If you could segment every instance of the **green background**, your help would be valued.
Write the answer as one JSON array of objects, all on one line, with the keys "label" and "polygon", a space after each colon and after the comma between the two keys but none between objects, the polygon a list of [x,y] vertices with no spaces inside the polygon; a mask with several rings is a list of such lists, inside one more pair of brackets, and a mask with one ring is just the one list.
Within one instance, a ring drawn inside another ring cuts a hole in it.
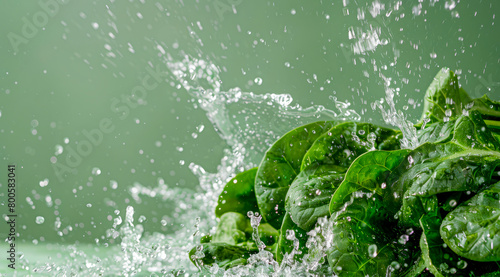
[{"label": "green background", "polygon": [[[493,99],[500,100],[500,29],[498,21],[499,1],[404,1],[365,2],[361,1],[265,1],[261,0],[161,1],[44,1],[4,1],[0,10],[0,112],[0,196],[3,204],[6,198],[7,164],[17,164],[17,195],[18,231],[22,242],[90,242],[102,237],[112,225],[109,215],[130,205],[134,206],[136,217],[143,214],[147,219],[143,224],[146,232],[170,232],[180,226],[162,226],[159,222],[178,208],[156,198],[143,198],[139,204],[130,196],[129,189],[135,183],[154,188],[161,178],[170,187],[198,189],[198,179],[187,166],[192,163],[202,166],[207,172],[216,172],[227,145],[219,136],[205,114],[186,91],[178,86],[159,54],[158,44],[177,61],[183,54],[200,55],[220,68],[223,91],[239,86],[244,92],[290,94],[301,107],[320,105],[333,109],[333,96],[343,102],[348,101],[361,116],[361,120],[383,124],[380,112],[371,108],[369,104],[385,96],[385,85],[379,74],[391,79],[389,86],[397,90],[396,105],[414,122],[420,117],[423,94],[439,68],[447,66],[459,74],[462,86],[474,97],[487,93]],[[84,132],[98,129],[101,120],[111,119],[113,129],[75,167],[76,171],[57,175],[50,157],[56,157],[59,163],[86,138]],[[131,95],[133,90],[149,72],[145,68],[152,65],[165,73],[164,80],[144,98],[144,104],[129,109],[129,114],[122,119],[112,108],[113,99]],[[370,47],[364,35],[378,36],[380,42]],[[260,122],[274,120],[272,113],[259,117]],[[64,147],[64,153],[55,156],[56,144]],[[6,225],[0,225],[0,237],[6,237]],[[291,120],[284,130],[297,126],[297,122]],[[44,223],[36,224],[36,216],[44,216]],[[202,44],[194,39],[189,30],[195,31]],[[112,179],[118,183],[116,190],[109,184]],[[1,206],[0,214],[7,214],[6,206]],[[59,216],[61,224],[58,229],[54,224]],[[380,14],[376,14],[377,5],[383,5]],[[95,167],[101,171],[99,175],[91,173]],[[262,79],[261,85],[255,82],[256,77]],[[46,10],[43,3],[53,3]],[[364,51],[354,51],[359,44]],[[48,186],[40,185],[47,178]],[[355,37],[349,37],[350,28]]]}]

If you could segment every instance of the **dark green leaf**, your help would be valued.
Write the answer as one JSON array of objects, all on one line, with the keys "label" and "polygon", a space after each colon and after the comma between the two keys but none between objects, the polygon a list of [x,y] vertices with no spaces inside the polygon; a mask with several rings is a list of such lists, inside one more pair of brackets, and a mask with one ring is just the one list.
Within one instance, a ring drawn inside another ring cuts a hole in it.
[{"label": "dark green leaf", "polygon": [[449,247],[456,253],[465,258],[476,261],[500,261],[500,183],[498,183],[479,193],[458,207],[447,215],[443,221],[440,230],[441,236]]},{"label": "dark green leaf", "polygon": [[366,152],[373,150],[390,150],[399,149],[400,143],[400,132],[395,130],[381,127],[368,123],[345,122],[336,126],[318,138],[304,156],[301,167],[302,170],[314,163],[321,164],[329,164],[341,167],[348,168],[357,157]]},{"label": "dark green leaf", "polygon": [[424,100],[424,109],[421,120],[421,124],[426,119],[430,121],[430,123],[445,121],[462,115],[463,111],[471,100],[467,93],[459,87],[457,76],[450,70],[444,67],[434,78],[433,82],[430,85],[426,92]]},{"label": "dark green leaf", "polygon": [[266,153],[258,169],[255,181],[255,191],[259,209],[264,220],[273,226],[274,228],[279,229],[283,220],[286,193],[289,187],[299,172],[303,157],[315,140],[323,133],[330,129],[337,123],[330,121],[325,122],[316,122],[295,129],[289,132],[276,142],[271,147]]},{"label": "dark green leaf", "polygon": [[286,213],[280,231],[276,255],[276,259],[280,264],[285,257],[285,254],[291,255],[290,254],[294,253],[293,261],[299,261],[307,252],[306,244],[308,237],[307,232],[296,225],[293,221],[288,213]]},{"label": "dark green leaf", "polygon": [[329,215],[329,205],[331,197],[336,188],[343,180],[345,169],[341,167],[329,165],[312,165],[301,172],[295,179],[287,193],[286,202],[286,210],[290,215],[292,219],[298,226],[304,230],[311,230],[318,218]]},{"label": "dark green leaf", "polygon": [[332,214],[340,209],[350,198],[352,193],[361,190],[375,192],[380,195],[387,194],[387,185],[386,180],[391,173],[393,169],[397,168],[406,158],[410,150],[403,149],[405,150],[385,151],[372,151],[358,157],[353,163],[347,172],[344,180],[337,189],[332,197],[330,204],[330,213]]},{"label": "dark green leaf", "polygon": [[464,148],[451,142],[442,145],[430,144],[425,144],[413,150],[399,167],[394,170],[388,182],[392,191],[403,197],[389,197],[384,199],[388,204],[393,202],[397,205],[402,205],[399,213],[400,225],[418,227],[420,218],[423,214],[437,209],[437,195],[450,192],[476,192],[488,185],[492,174],[500,163],[500,153],[495,151],[487,151]]},{"label": "dark green leaf", "polygon": [[246,215],[248,211],[259,212],[254,190],[255,182],[255,178],[257,171],[257,167],[238,174],[227,183],[220,195],[218,199],[218,203],[215,210],[216,217],[219,217],[227,212],[237,212]]},{"label": "dark green leaf", "polygon": [[352,194],[351,199],[345,208],[334,215],[335,219],[333,227],[333,245],[327,252],[328,261],[334,272],[340,276],[387,276],[388,273],[400,270],[400,263],[393,263],[399,260],[395,254],[395,248],[393,243],[389,239],[394,232],[390,231],[391,224],[387,219],[381,198],[371,193],[360,193]]},{"label": "dark green leaf", "polygon": [[428,143],[443,143],[451,140],[453,136],[453,132],[455,124],[455,120],[451,121],[443,122],[438,122],[430,124],[426,124],[423,128],[417,131],[418,140],[420,144]]},{"label": "dark green leaf", "polygon": [[500,144],[493,136],[491,132],[487,127],[480,114],[476,111],[471,111],[469,116],[462,116],[458,118],[455,124],[454,129],[454,133],[452,141],[464,147],[474,149],[491,150],[500,151]]},{"label": "dark green leaf", "polygon": [[482,115],[484,120],[488,120],[499,121],[500,119],[500,102],[496,101],[492,101],[487,95],[483,95],[482,97],[473,100],[473,101],[474,102],[469,105],[471,110],[477,110]]},{"label": "dark green leaf", "polygon": [[480,276],[487,273],[498,272],[500,268],[497,262],[477,262],[458,256],[443,240],[440,231],[444,223],[436,213],[430,213],[423,216],[420,221],[423,232],[420,241],[420,247],[422,251],[422,256],[429,271],[436,276]]},{"label": "dark green leaf", "polygon": [[[428,214],[423,216],[420,220],[421,227],[423,231],[420,242],[420,246],[425,264],[428,270],[435,276],[449,276],[461,269],[468,263],[462,259],[447,247],[446,246],[439,233],[439,227],[442,221],[436,215]],[[458,276],[464,276],[461,271]]]}]

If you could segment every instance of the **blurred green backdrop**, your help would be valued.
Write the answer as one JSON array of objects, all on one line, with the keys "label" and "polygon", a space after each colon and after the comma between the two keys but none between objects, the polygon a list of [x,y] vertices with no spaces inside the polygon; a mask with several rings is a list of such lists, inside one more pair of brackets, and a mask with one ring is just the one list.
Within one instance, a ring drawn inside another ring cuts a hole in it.
[{"label": "blurred green backdrop", "polygon": [[[7,164],[16,164],[18,168],[18,229],[21,241],[92,242],[112,226],[111,214],[133,204],[137,214],[148,218],[143,224],[147,232],[159,231],[168,232],[177,226],[161,226],[160,221],[175,208],[159,200],[144,198],[140,204],[130,197],[129,188],[136,182],[151,188],[163,180],[168,186],[197,189],[198,181],[187,166],[192,162],[214,173],[226,147],[201,109],[195,106],[191,98],[175,81],[160,57],[159,45],[176,60],[183,53],[205,56],[221,69],[222,91],[236,87],[259,94],[270,93],[288,93],[303,107],[318,104],[333,108],[332,95],[341,101],[349,101],[363,119],[383,124],[379,111],[373,111],[369,104],[385,96],[384,82],[379,73],[391,79],[390,86],[398,92],[396,103],[398,109],[406,110],[409,119],[415,121],[420,115],[423,94],[439,67],[449,67],[459,73],[461,85],[474,97],[487,93],[493,99],[500,100],[500,29],[496,15],[500,10],[500,1],[316,1],[218,0],[196,1],[169,0],[161,1],[97,1],[41,0],[37,1],[7,1],[2,4],[0,37],[0,142],[0,196],[4,205]],[[162,81],[146,95],[143,105],[127,104],[127,98],[151,71],[161,71]],[[74,171],[67,171],[61,166],[72,149],[76,151],[79,146],[85,155],[74,161]],[[119,114],[112,107],[128,107],[128,114]],[[0,225],[0,237],[6,237],[6,225]],[[190,30],[195,31],[202,43],[190,36]],[[95,140],[90,150],[84,141],[92,142],[89,136]],[[8,213],[3,205],[0,214]]]}]

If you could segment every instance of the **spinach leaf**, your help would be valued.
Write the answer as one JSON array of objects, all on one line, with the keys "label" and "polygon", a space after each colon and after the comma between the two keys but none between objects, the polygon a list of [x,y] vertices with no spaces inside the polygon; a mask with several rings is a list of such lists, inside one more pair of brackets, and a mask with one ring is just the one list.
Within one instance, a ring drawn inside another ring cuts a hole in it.
[{"label": "spinach leaf", "polygon": [[425,95],[424,102],[424,110],[420,122],[420,124],[427,120],[431,123],[445,121],[462,115],[463,111],[466,107],[467,104],[471,102],[471,99],[465,91],[459,87],[457,76],[451,70],[444,68],[438,72],[438,73],[428,88]]},{"label": "spinach leaf", "polygon": [[[303,256],[307,253],[307,249],[306,244],[308,237],[307,232],[296,225],[291,218],[289,213],[286,213],[283,220],[282,226],[280,230],[280,234],[276,251],[276,259],[280,264],[284,259],[288,262],[296,261],[300,261]],[[289,256],[293,253],[293,257]]]},{"label": "spinach leaf", "polygon": [[455,124],[455,120],[444,122],[436,122],[431,124],[427,124],[417,131],[418,140],[420,145],[428,142],[431,143],[445,143],[453,138],[453,132]]},{"label": "spinach leaf", "polygon": [[295,179],[287,193],[285,210],[286,209],[294,223],[304,230],[311,230],[318,218],[329,215],[329,205],[331,196],[336,188],[342,181],[344,177],[345,169],[341,167],[329,165],[319,165],[313,164],[302,171]]},{"label": "spinach leaf", "polygon": [[479,112],[475,111],[471,111],[468,116],[462,116],[458,118],[455,124],[454,129],[454,133],[452,141],[464,147],[475,149],[491,150],[500,151],[500,143],[493,137],[491,130],[487,126],[483,120]]},{"label": "spinach leaf", "polygon": [[401,193],[402,199],[392,198],[383,199],[389,202],[393,201],[402,205],[398,214],[401,225],[418,227],[420,217],[427,212],[437,209],[438,198],[439,194],[454,192],[476,192],[488,185],[492,174],[500,163],[500,153],[495,151],[487,151],[464,148],[454,143],[440,144],[425,144],[417,148],[408,154],[408,158],[397,168],[393,172],[388,181],[392,191]]},{"label": "spinach leaf", "polygon": [[[422,256],[428,270],[435,276],[449,276],[457,273],[457,270],[464,270],[467,266],[467,261],[463,260],[446,246],[439,233],[439,227],[441,223],[441,219],[435,214],[428,214],[423,216],[420,220],[421,227],[423,231],[420,242],[420,247],[422,251]],[[464,272],[459,272],[458,276],[467,276],[462,273]]]},{"label": "spinach leaf", "polygon": [[452,248],[443,239],[440,233],[440,228],[442,230],[444,222],[436,211],[433,213],[429,213],[423,216],[420,221],[422,229],[422,234],[420,242],[420,247],[422,251],[422,257],[428,270],[435,276],[486,276],[494,272],[499,272],[499,267],[498,263],[492,262],[476,262],[460,256],[456,254]]},{"label": "spinach leaf", "polygon": [[257,171],[257,167],[238,174],[227,183],[219,197],[215,212],[216,217],[220,217],[227,212],[235,212],[243,214],[247,214],[248,211],[258,212],[258,206],[254,191],[255,177]]},{"label": "spinach leaf", "polygon": [[239,213],[232,212],[228,212],[223,215],[220,220],[218,224],[216,233],[212,237],[211,242],[221,242],[226,243],[232,245],[245,244],[248,240],[247,235],[245,231],[249,228],[249,221],[246,217]]},{"label": "spinach leaf", "polygon": [[[250,219],[239,213],[232,212],[228,212],[221,215],[215,234],[210,237],[206,237],[202,238],[203,242],[199,245],[203,246],[201,250],[197,250],[200,246],[193,248],[190,252],[190,256],[194,255],[206,265],[211,265],[216,263],[223,268],[227,268],[242,264],[246,264],[246,260],[250,254],[258,252],[258,248],[255,242],[252,238],[253,229],[250,223]],[[266,250],[273,250],[276,246],[279,235],[278,231],[268,224],[264,223],[259,225],[258,230],[260,240],[266,245]],[[235,259],[235,262],[230,262]]]},{"label": "spinach leaf", "polygon": [[225,269],[236,266],[241,265],[245,265],[247,261],[251,254],[258,252],[257,250],[249,250],[242,247],[232,245],[225,243],[203,243],[196,247],[190,250],[189,255],[191,261],[196,265],[200,267],[203,266],[210,266],[216,264],[223,269]]},{"label": "spinach leaf", "polygon": [[399,149],[401,132],[367,123],[345,122],[334,127],[319,137],[310,148],[304,156],[301,167],[302,170],[314,163],[321,164],[329,164],[338,166],[348,168],[357,157],[366,152],[373,150],[390,150]]},{"label": "spinach leaf", "polygon": [[395,247],[390,238],[393,233],[392,228],[394,225],[387,221],[387,216],[381,197],[371,193],[364,193],[360,192],[352,195],[350,200],[342,210],[334,214],[333,237],[334,242],[332,246],[327,252],[328,261],[334,272],[340,276],[390,276],[393,272],[401,270],[400,264],[396,262],[399,259],[395,253]]},{"label": "spinach leaf", "polygon": [[500,120],[500,102],[496,101],[492,101],[487,95],[483,95],[482,97],[472,100],[474,102],[469,105],[471,110],[476,110],[482,114],[483,115],[483,119],[487,120],[498,121]]},{"label": "spinach leaf", "polygon": [[407,157],[410,150],[402,149],[404,150],[386,151],[372,151],[364,154],[357,158],[349,168],[343,181],[336,190],[331,199],[329,209],[331,214],[332,214],[341,209],[344,204],[350,199],[352,194],[357,191],[374,192],[380,195],[393,195],[399,192],[389,192],[386,181],[391,172],[401,164]]},{"label": "spinach leaf", "polygon": [[493,101],[486,95],[476,99],[472,99],[463,88],[459,87],[457,76],[450,69],[444,68],[438,72],[438,73],[429,87],[426,92],[424,100],[424,110],[420,122],[415,126],[420,127],[426,122],[434,123],[437,122],[446,122],[461,115],[466,114],[470,111],[476,111],[480,114],[490,128],[495,129],[495,132],[500,132],[500,102]]},{"label": "spinach leaf", "polygon": [[461,256],[471,260],[484,262],[489,261],[500,261],[500,182],[479,193],[458,207],[447,215],[444,219],[441,226],[440,231],[441,236],[449,247],[456,253]]},{"label": "spinach leaf", "polygon": [[273,144],[266,153],[259,166],[255,180],[255,191],[259,209],[264,220],[278,230],[281,226],[284,215],[285,198],[289,187],[299,172],[303,157],[315,140],[323,133],[332,128],[336,123],[332,121],[316,122],[295,129],[289,132]]}]

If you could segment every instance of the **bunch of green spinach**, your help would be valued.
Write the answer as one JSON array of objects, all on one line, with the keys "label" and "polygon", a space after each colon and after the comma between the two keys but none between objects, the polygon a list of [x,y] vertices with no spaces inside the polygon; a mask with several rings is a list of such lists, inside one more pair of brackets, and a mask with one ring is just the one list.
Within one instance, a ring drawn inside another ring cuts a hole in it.
[{"label": "bunch of green spinach", "polygon": [[[202,238],[201,243],[189,253],[193,262],[200,267],[216,264],[224,269],[245,264],[250,256],[261,251],[269,251],[278,263],[300,261],[309,251],[307,241],[319,218],[329,218],[332,241],[324,256],[322,268],[341,276],[500,276],[500,102],[491,101],[486,95],[473,100],[459,85],[457,76],[449,69],[442,69],[426,91],[422,119],[416,124],[419,146],[414,149],[400,149],[401,131],[366,123],[335,121],[316,122],[294,129],[275,142],[265,154],[259,166],[238,174],[226,184],[219,198],[215,213],[220,220],[215,233]],[[246,215],[249,211],[260,214],[263,223],[256,228]]]}]

